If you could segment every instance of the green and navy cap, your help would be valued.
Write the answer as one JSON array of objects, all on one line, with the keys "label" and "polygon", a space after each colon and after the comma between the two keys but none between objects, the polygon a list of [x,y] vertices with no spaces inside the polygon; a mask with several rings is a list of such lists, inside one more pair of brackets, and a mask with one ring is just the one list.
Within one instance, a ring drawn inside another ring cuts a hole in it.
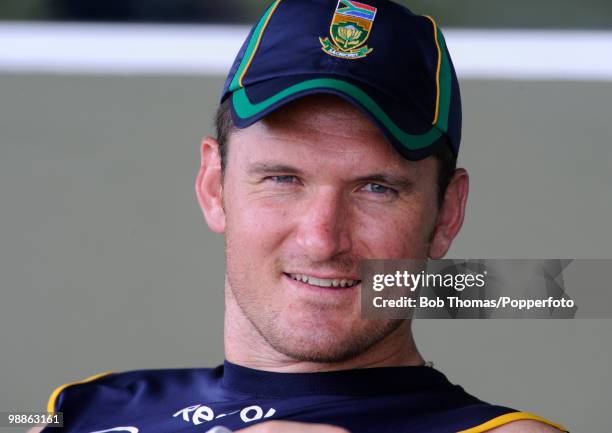
[{"label": "green and navy cap", "polygon": [[221,102],[230,99],[233,122],[239,128],[245,128],[297,98],[316,93],[329,93],[344,98],[358,107],[376,124],[396,149],[406,158],[415,161],[429,156],[441,146],[449,145],[457,156],[461,134],[461,104],[457,77],[441,31],[432,17],[413,14],[410,10],[389,0],[366,0],[362,2],[347,0],[274,0],[252,29],[236,58],[225,83]]}]

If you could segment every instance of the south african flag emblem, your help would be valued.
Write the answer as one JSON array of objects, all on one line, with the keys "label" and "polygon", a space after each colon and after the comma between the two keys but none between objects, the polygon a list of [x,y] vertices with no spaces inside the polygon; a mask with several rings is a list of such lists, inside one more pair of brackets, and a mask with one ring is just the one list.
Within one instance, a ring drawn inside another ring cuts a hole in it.
[{"label": "south african flag emblem", "polygon": [[323,51],[332,56],[349,59],[358,59],[367,56],[374,49],[364,45],[370,34],[377,10],[376,8],[363,3],[347,0],[339,0],[335,10],[330,28],[330,37],[319,38]]}]

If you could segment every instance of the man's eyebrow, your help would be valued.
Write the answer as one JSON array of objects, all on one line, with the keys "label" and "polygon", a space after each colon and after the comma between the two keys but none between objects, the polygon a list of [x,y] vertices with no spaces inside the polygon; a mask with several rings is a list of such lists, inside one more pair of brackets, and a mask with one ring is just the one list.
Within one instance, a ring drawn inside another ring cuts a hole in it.
[{"label": "man's eyebrow", "polygon": [[270,162],[255,162],[257,163],[250,164],[247,168],[247,173],[251,175],[258,175],[272,173],[290,173],[300,175],[302,174],[302,171],[297,168],[290,165],[280,163]]},{"label": "man's eyebrow", "polygon": [[387,185],[394,186],[400,188],[408,188],[414,186],[415,181],[412,177],[408,176],[398,175],[386,173],[373,173],[364,176],[360,176],[353,180],[360,182],[379,182]]}]

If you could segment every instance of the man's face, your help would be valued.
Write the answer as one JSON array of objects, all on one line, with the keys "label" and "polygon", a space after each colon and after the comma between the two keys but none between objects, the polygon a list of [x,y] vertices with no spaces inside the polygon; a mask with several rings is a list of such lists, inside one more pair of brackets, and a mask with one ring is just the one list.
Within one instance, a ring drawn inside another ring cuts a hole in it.
[{"label": "man's face", "polygon": [[438,212],[437,199],[437,161],[432,157],[416,162],[402,158],[368,119],[350,104],[331,96],[317,96],[302,99],[287,106],[265,120],[231,134],[222,189],[227,269],[227,290],[249,322],[275,350],[297,360],[320,362],[338,362],[362,353],[394,331],[402,322],[361,319],[359,273],[360,261],[366,259],[424,258],[429,255]]}]

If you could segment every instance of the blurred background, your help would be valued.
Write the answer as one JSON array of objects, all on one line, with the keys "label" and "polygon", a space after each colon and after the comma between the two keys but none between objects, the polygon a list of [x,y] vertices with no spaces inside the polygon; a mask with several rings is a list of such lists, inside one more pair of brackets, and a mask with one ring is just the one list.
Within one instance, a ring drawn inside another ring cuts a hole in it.
[{"label": "blurred background", "polygon": [[[1,0],[0,5],[0,411],[45,409],[49,393],[57,386],[101,372],[153,368],[214,366],[222,362],[223,239],[208,232],[193,191],[201,138],[212,133],[212,118],[226,73],[250,26],[268,3],[258,1],[182,0]],[[460,78],[464,110],[464,130],[460,162],[471,174],[471,188],[466,222],[448,258],[612,258],[612,2],[602,0],[568,1],[415,0],[402,2],[418,13],[433,15],[443,29]],[[482,399],[530,411],[569,426],[574,432],[609,432],[609,410],[612,405],[612,320],[420,320],[414,326],[421,353],[454,381]]]},{"label": "blurred background", "polygon": [[[222,0],[92,0],[85,1],[73,0],[4,0],[0,6],[0,19],[11,20],[94,21],[121,22],[228,23],[253,23],[263,8],[264,1],[234,0],[230,2]],[[525,0],[515,0],[512,4],[499,0],[465,0],[461,2],[449,2],[445,0],[403,0],[397,2],[407,6],[415,12],[435,16],[443,26],[459,27],[556,29],[560,28],[605,29],[612,28],[612,4],[606,0],[584,0],[579,3],[568,1],[540,0],[536,2]]]}]

